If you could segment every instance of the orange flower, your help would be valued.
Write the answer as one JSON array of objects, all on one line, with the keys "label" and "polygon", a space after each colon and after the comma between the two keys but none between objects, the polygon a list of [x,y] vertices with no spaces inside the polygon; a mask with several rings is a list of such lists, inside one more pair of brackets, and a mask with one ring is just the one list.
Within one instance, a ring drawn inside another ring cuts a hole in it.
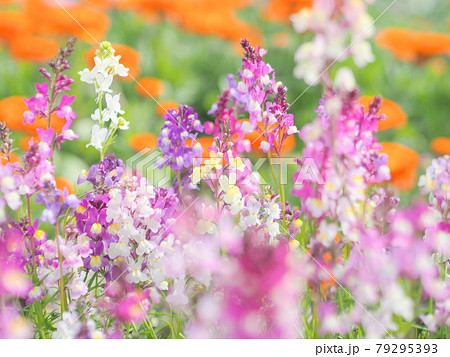
[{"label": "orange flower", "polygon": [[160,104],[156,103],[156,112],[159,116],[164,117],[162,116],[168,112],[165,112],[169,109],[178,109],[179,105],[176,101],[170,100],[163,100],[158,102]]},{"label": "orange flower", "polygon": [[11,130],[21,130],[23,126],[23,122],[24,118],[23,113],[28,110],[28,109],[24,101],[24,97],[18,96],[12,96],[0,100],[0,120],[4,122]]},{"label": "orange flower", "polygon": [[66,178],[62,177],[55,177],[55,180],[56,188],[64,192],[64,188],[67,188],[67,192],[68,194],[72,194],[75,192],[73,184]]},{"label": "orange flower", "polygon": [[312,7],[313,0],[271,0],[262,11],[262,15],[266,20],[280,22],[289,23],[289,15],[297,13],[302,9]]},{"label": "orange flower", "polygon": [[24,10],[29,18],[30,25],[32,24],[34,32],[39,34],[50,35],[61,34],[65,35],[70,34],[74,35],[89,43],[97,43],[94,39],[101,41],[105,36],[110,26],[110,19],[106,13],[98,9],[80,4],[74,5],[65,5],[67,12],[55,3],[41,0],[26,0],[24,6]]},{"label": "orange flower", "polygon": [[378,45],[379,46],[391,52],[393,56],[400,60],[421,64],[430,57],[435,55],[450,54],[450,34],[443,33],[423,32],[418,33],[407,29],[399,28],[387,28],[378,32],[375,40]]},{"label": "orange flower", "polygon": [[3,153],[0,153],[0,157],[2,165],[6,165],[9,162],[16,163],[14,162],[19,162],[19,156],[13,152],[11,153],[10,154],[10,162],[7,158]]},{"label": "orange flower", "polygon": [[7,42],[12,42],[18,35],[29,32],[30,28],[27,17],[23,12],[17,11],[0,11],[0,39],[1,39]]},{"label": "orange flower", "polygon": [[410,148],[394,142],[381,142],[382,149],[383,148],[381,152],[385,153],[389,156],[388,163],[391,173],[391,181],[400,191],[408,191],[414,188],[417,177],[417,167],[419,163],[419,154]]},{"label": "orange flower", "polygon": [[[33,124],[24,124],[23,121],[24,120],[23,113],[28,110],[28,109],[24,101],[24,97],[18,96],[12,96],[0,100],[0,119],[12,130],[29,132],[31,134],[35,134],[38,127],[47,128],[47,123],[45,119],[41,117],[37,118],[36,119]],[[60,131],[65,123],[65,119],[57,117],[55,113],[52,116],[51,127],[57,131]]]},{"label": "orange flower", "polygon": [[[129,76],[123,77],[117,77],[126,81],[131,81],[134,79],[131,77],[137,78],[140,73],[140,55],[138,51],[126,45],[119,44],[113,43],[112,45],[115,50],[115,55],[121,55],[120,63],[124,65],[127,68],[129,68]],[[92,69],[94,66],[94,58],[96,54],[97,47],[92,47],[86,54],[86,60]]]},{"label": "orange flower", "polygon": [[12,56],[18,59],[28,60],[32,61],[43,62],[48,61],[57,55],[58,50],[59,46],[58,42],[48,38],[41,37],[26,33],[15,37],[10,46],[10,51]]},{"label": "orange flower", "polygon": [[32,138],[34,138],[35,142],[38,141],[39,141],[39,137],[36,135],[37,136],[29,135],[24,135],[19,141],[19,145],[20,149],[24,151],[28,151],[30,147],[29,143]]},{"label": "orange flower", "polygon": [[450,34],[446,33],[423,32],[415,34],[415,40],[417,48],[418,53],[428,56],[431,56],[443,54],[450,54]]},{"label": "orange flower", "polygon": [[238,41],[242,38],[246,38],[253,43],[261,43],[262,37],[259,29],[244,22],[237,15],[236,10],[249,4],[252,0],[223,1],[209,0],[187,0],[185,1],[174,2],[177,6],[172,10],[172,16],[176,22],[177,20],[188,29],[204,35],[212,34],[227,39]]},{"label": "orange flower", "polygon": [[444,137],[436,137],[438,138],[433,139],[431,143],[431,147],[432,151],[439,155],[450,155],[450,138]]},{"label": "orange flower", "polygon": [[[196,137],[195,143],[199,143],[202,147],[203,151],[203,156],[207,156],[210,150],[209,151],[209,147],[210,147],[213,145],[214,139],[210,137],[198,137],[197,139]],[[193,145],[192,144],[192,139],[187,139],[186,141],[186,145],[189,146]]]},{"label": "orange flower", "polygon": [[132,135],[129,141],[131,147],[134,151],[138,152],[144,149],[147,149],[152,150],[157,147],[157,138],[155,134],[151,133],[138,133],[140,134],[136,134]]},{"label": "orange flower", "polygon": [[[382,97],[382,104],[380,110],[380,114],[386,115],[386,119],[378,121],[378,131],[386,130],[392,128],[400,127],[406,124],[407,120],[407,116],[406,115],[398,104],[391,100]],[[366,111],[368,111],[369,106],[373,101],[374,97],[370,96],[362,96],[360,99],[360,104],[364,106]]]},{"label": "orange flower", "polygon": [[149,93],[152,97],[157,98],[159,97],[163,94],[164,90],[164,85],[162,81],[160,79],[151,77],[144,77],[140,79],[139,80],[135,87],[137,92],[140,96],[147,97],[149,97]]},{"label": "orange flower", "polygon": [[96,7],[103,9],[108,9],[113,8],[117,0],[82,0],[82,2],[87,4],[88,5]]}]

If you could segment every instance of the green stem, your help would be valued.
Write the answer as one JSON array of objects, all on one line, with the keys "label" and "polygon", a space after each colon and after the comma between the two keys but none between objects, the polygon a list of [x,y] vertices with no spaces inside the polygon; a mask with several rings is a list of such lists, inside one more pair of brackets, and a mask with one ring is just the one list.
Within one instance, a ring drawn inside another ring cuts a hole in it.
[{"label": "green stem", "polygon": [[56,222],[55,229],[56,239],[58,254],[58,258],[60,273],[59,287],[60,289],[61,310],[61,314],[65,311],[66,311],[65,297],[65,293],[64,278],[62,265],[63,261],[61,252],[60,245],[59,231],[58,222]]},{"label": "green stem", "polygon": [[271,155],[270,151],[267,152],[267,157],[269,161],[270,168],[271,168],[272,175],[274,179],[274,180],[279,193],[281,191],[280,186],[277,179],[275,172],[275,171],[272,164]]},{"label": "green stem", "polygon": [[[31,239],[32,255],[32,260],[33,276],[37,275],[36,274],[36,249],[35,245],[34,238],[32,235],[30,239]],[[27,211],[28,215],[29,225],[32,226],[31,206],[30,203],[30,195],[28,194],[26,195],[27,207]]]},{"label": "green stem", "polygon": [[280,184],[281,192],[281,196],[283,211],[283,222],[285,230],[287,228],[286,219],[286,207],[285,188],[283,182],[282,167],[281,162],[279,166]]}]

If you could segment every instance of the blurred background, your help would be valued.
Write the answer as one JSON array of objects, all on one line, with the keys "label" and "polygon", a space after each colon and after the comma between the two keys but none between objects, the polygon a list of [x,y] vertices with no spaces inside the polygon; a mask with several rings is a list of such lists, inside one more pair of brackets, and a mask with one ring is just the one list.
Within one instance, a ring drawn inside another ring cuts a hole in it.
[{"label": "blurred background", "polygon": [[[13,129],[19,156],[36,129],[23,126],[23,113],[26,109],[23,98],[35,95],[34,83],[42,81],[37,69],[57,54],[57,50],[72,34],[79,38],[72,58],[70,74],[75,80],[71,94],[77,97],[73,106],[78,115],[73,128],[80,138],[64,145],[56,160],[57,174],[74,182],[81,169],[85,169],[98,160],[98,154],[93,148],[85,149],[93,122],[90,118],[96,107],[92,88],[79,80],[77,72],[91,65],[98,41],[109,40],[134,78],[167,109],[179,103],[193,106],[203,121],[214,119],[206,114],[226,84],[225,78],[228,73],[236,74],[241,65],[240,38],[248,38],[253,46],[259,45],[270,50],[265,58],[275,70],[277,79],[288,87],[288,101],[292,102],[309,86],[293,77],[294,53],[300,44],[311,38],[312,34],[300,35],[294,32],[288,16],[312,4],[312,0],[90,0],[71,1],[65,0],[0,0],[0,119]],[[394,125],[378,133],[380,141],[402,144],[389,146],[398,175],[396,187],[407,192],[415,189],[417,175],[434,155],[450,151],[450,134],[449,7],[448,0],[399,0],[374,23],[379,34],[371,41],[376,60],[364,68],[357,68],[351,59],[336,63],[331,69],[331,74],[344,65],[352,68],[363,96],[380,95],[394,103],[386,101],[385,112],[393,121]],[[130,123],[130,130],[121,133],[111,150],[124,160],[143,147],[155,145],[155,138],[163,124],[161,108],[129,78],[114,80],[115,92],[120,91],[124,116]],[[313,119],[322,91],[321,86],[312,86],[290,108],[298,128]],[[369,12],[375,20],[393,1],[380,0],[369,6]],[[298,140],[290,156],[298,156],[302,145]],[[418,160],[404,160],[417,155]],[[58,3],[70,13],[65,12]]]}]

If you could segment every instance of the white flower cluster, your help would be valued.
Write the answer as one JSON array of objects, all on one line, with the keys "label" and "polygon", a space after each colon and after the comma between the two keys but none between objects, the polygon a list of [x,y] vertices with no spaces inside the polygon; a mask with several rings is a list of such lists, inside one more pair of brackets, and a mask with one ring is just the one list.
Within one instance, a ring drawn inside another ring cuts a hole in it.
[{"label": "white flower cluster", "polygon": [[326,71],[327,67],[336,61],[342,61],[351,56],[357,66],[362,67],[375,60],[369,43],[367,39],[373,36],[375,31],[372,25],[373,20],[367,12],[365,0],[344,0],[337,2],[326,0],[316,0],[311,8],[304,8],[298,13],[291,16],[295,31],[302,34],[310,30],[316,34],[312,40],[304,43],[299,47],[295,55],[296,67],[293,74],[298,78],[303,80],[310,85],[314,85],[319,83],[322,72]]},{"label": "white flower cluster", "polygon": [[[96,102],[98,103],[98,107],[91,118],[98,123],[93,126],[92,131],[91,140],[87,147],[92,146],[98,150],[102,156],[105,150],[112,142],[115,134],[118,129],[127,130],[130,124],[121,116],[125,112],[121,110],[120,99],[120,93],[116,95],[112,94],[111,86],[115,75],[124,77],[128,75],[129,70],[119,63],[121,56],[114,56],[115,51],[109,42],[104,41],[100,44],[100,48],[96,53],[94,69],[90,70],[86,68],[79,72],[81,81],[90,84],[94,84],[97,95]],[[103,109],[103,99],[105,97],[106,107]],[[106,128],[108,122],[112,123]]]},{"label": "white flower cluster", "polygon": [[[139,182],[134,183],[134,189],[127,188],[123,189],[114,188],[109,192],[110,200],[107,205],[107,221],[111,223],[107,230],[112,234],[117,234],[119,240],[115,243],[111,243],[108,250],[108,254],[111,259],[122,258],[126,259],[129,267],[129,273],[127,276],[127,280],[132,283],[137,283],[149,280],[150,273],[149,268],[154,262],[156,253],[154,251],[160,244],[168,234],[165,230],[162,223],[171,225],[173,218],[168,217],[168,213],[162,208],[156,206],[151,202],[159,200],[155,192],[153,186],[149,185],[143,177]],[[160,281],[160,285],[164,282]],[[160,288],[163,286],[156,286]]]}]

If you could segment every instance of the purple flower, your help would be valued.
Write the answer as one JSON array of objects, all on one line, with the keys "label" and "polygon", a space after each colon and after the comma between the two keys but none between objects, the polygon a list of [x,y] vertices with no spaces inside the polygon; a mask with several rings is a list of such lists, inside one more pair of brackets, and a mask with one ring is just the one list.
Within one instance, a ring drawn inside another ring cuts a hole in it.
[{"label": "purple flower", "polygon": [[97,190],[103,190],[109,187],[113,186],[113,184],[119,181],[122,176],[124,172],[124,166],[122,160],[115,158],[114,153],[105,157],[105,159],[98,164],[91,167],[85,177],[80,177],[77,182],[79,184],[87,180],[87,181],[92,183]]},{"label": "purple flower", "polygon": [[[199,119],[197,113],[194,113],[193,108],[186,106],[180,106],[178,110],[173,109],[168,111],[168,113],[164,115],[165,123],[158,138],[158,146],[161,151],[163,156],[158,162],[160,167],[167,166],[171,167],[174,171],[179,172],[187,169],[191,170],[195,162],[195,158],[201,157],[203,150],[200,144],[196,143],[197,133],[201,133],[204,129]],[[193,143],[189,147],[186,143],[188,139]]]}]

